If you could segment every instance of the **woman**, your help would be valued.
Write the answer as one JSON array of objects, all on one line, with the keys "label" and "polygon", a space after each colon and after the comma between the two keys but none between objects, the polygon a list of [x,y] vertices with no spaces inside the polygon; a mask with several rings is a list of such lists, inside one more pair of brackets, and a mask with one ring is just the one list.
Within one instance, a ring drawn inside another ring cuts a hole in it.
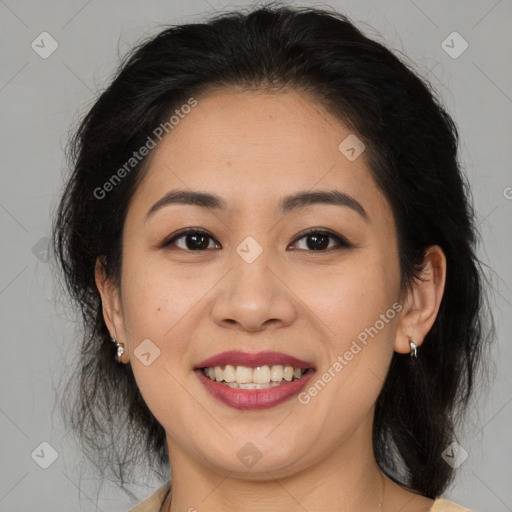
[{"label": "woman", "polygon": [[428,86],[384,46],[367,38],[342,15],[322,10],[268,7],[245,14],[224,15],[205,23],[168,28],[134,50],[84,119],[73,141],[71,174],[55,221],[54,242],[69,290],[83,312],[85,334],[81,353],[78,399],[68,415],[82,438],[84,450],[103,473],[110,469],[123,485],[134,466],[145,461],[152,470],[170,471],[172,479],[133,511],[305,510],[435,512],[469,510],[440,497],[454,477],[454,465],[449,459],[461,454],[454,432],[470,400],[481,355],[491,335],[484,334],[482,272],[474,251],[476,232],[465,179],[457,164],[457,129]]}]

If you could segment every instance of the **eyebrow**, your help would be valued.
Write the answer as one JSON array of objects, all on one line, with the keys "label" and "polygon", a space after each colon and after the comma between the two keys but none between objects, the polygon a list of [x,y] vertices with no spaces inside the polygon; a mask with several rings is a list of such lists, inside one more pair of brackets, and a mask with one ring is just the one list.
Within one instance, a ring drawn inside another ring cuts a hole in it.
[{"label": "eyebrow", "polygon": [[[337,190],[330,190],[328,191],[311,191],[299,192],[285,197],[279,202],[278,210],[283,213],[287,213],[310,205],[319,204],[326,204],[346,207],[350,208],[359,214],[364,220],[368,221],[368,214],[362,205],[354,198],[348,194]],[[146,219],[158,210],[166,206],[176,204],[194,205],[213,210],[227,210],[228,206],[225,200],[218,195],[196,191],[182,190],[171,190],[155,203],[146,214]]]}]

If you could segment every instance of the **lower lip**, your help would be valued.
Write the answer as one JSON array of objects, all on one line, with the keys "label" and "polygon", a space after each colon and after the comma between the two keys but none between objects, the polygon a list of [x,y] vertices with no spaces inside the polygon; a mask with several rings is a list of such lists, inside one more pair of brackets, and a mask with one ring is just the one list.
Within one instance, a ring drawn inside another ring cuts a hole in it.
[{"label": "lower lip", "polygon": [[230,388],[230,387],[207,378],[200,369],[193,370],[207,390],[216,398],[227,405],[234,408],[244,410],[253,410],[269,408],[277,405],[287,400],[291,397],[299,393],[306,385],[314,373],[314,370],[310,369],[304,376],[297,380],[287,383],[265,389],[247,390]]}]

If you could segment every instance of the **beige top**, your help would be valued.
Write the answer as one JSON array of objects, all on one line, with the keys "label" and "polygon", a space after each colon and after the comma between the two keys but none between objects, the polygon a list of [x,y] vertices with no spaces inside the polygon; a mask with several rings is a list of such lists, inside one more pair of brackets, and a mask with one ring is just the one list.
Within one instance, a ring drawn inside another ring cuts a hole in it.
[{"label": "beige top", "polygon": [[[161,507],[170,489],[170,481],[168,481],[154,492],[151,496],[130,510],[129,512],[160,512]],[[471,510],[463,507],[451,501],[443,499],[437,499],[434,503],[429,512],[472,512]]]}]

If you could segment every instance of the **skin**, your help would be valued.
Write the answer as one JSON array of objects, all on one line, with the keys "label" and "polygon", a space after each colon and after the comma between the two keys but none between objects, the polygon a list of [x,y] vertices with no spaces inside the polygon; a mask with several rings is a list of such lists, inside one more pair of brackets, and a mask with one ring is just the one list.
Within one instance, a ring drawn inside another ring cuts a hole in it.
[{"label": "skin", "polygon": [[[415,282],[410,291],[401,290],[396,229],[390,206],[372,178],[365,153],[351,162],[337,148],[351,132],[304,93],[293,91],[268,92],[216,90],[198,98],[198,104],[153,151],[148,169],[132,200],[125,220],[121,289],[117,287],[97,260],[96,281],[102,297],[105,320],[111,333],[126,348],[121,362],[130,363],[143,397],[166,432],[173,480],[172,505],[167,499],[162,510],[235,511],[328,511],[379,510],[381,475],[373,454],[371,433],[375,405],[394,352],[408,354],[410,335],[419,349],[438,312],[446,277],[446,259],[440,247],[432,246],[426,254],[423,281]],[[275,349],[312,362],[320,377],[367,327],[372,326],[397,300],[404,308],[306,405],[299,403],[296,396],[277,406],[257,411],[240,411],[223,404],[209,394],[192,371],[196,363],[226,350],[262,351]],[[293,192],[338,189],[357,199],[368,213],[368,221],[348,207],[324,204],[311,205],[283,215],[275,210],[280,199]],[[145,219],[147,211],[167,192],[174,189],[207,191],[221,196],[228,205],[227,211],[212,211],[193,205],[168,205]],[[434,501],[407,491],[386,477],[383,511],[426,512]],[[302,230],[315,227],[344,236],[354,247],[323,251],[308,249],[308,238],[297,238]],[[199,227],[211,235],[209,250],[187,251],[185,237],[164,249],[158,244],[185,227]],[[236,253],[236,247],[249,235],[261,245],[263,253],[250,265]],[[133,352],[148,337],[161,353],[148,367],[142,364]],[[247,442],[253,443],[262,455],[259,461],[248,469],[236,455]]]}]

